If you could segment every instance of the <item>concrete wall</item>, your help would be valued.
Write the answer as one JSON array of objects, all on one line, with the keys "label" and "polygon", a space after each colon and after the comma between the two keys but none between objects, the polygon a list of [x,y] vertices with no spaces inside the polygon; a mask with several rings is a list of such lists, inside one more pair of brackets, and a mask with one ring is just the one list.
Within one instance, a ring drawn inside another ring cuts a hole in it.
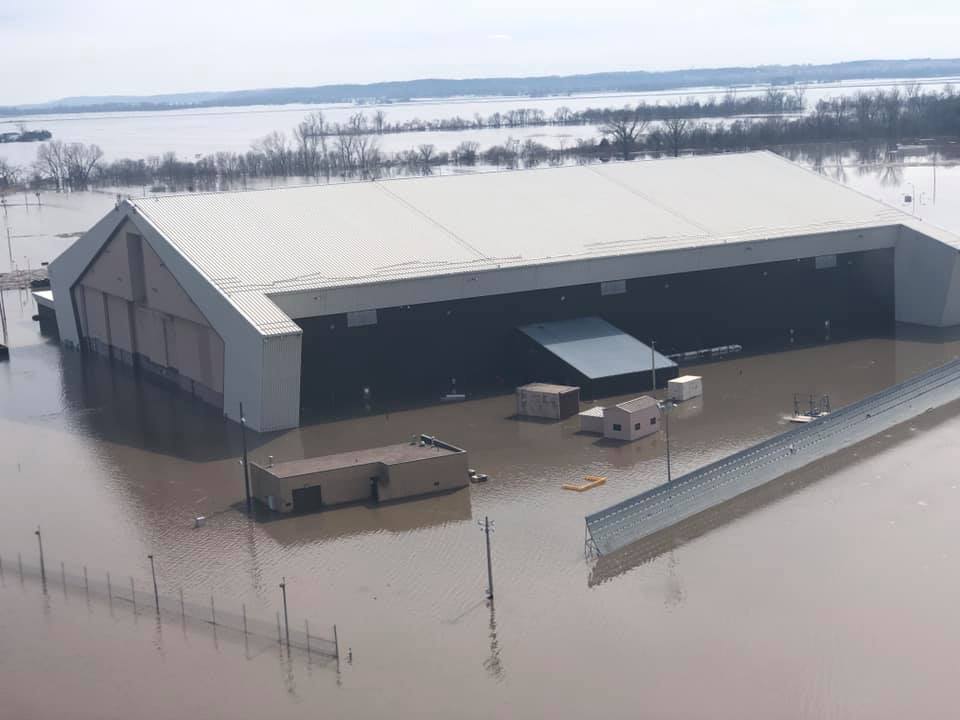
[{"label": "concrete wall", "polygon": [[394,500],[464,487],[469,483],[467,452],[453,453],[438,452],[437,457],[390,465],[387,469],[385,480],[381,482],[378,491],[379,501]]}]

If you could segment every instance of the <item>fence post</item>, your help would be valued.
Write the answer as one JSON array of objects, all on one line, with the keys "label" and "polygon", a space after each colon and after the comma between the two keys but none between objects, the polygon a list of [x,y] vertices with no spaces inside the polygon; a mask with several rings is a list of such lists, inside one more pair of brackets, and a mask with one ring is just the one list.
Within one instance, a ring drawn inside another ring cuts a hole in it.
[{"label": "fence post", "polygon": [[131,593],[133,609],[134,614],[137,613],[135,593],[135,589],[134,580],[131,575],[130,580]]},{"label": "fence post", "polygon": [[334,623],[333,627],[335,650],[336,657],[338,670],[339,671],[340,658],[338,636],[337,627]]},{"label": "fence post", "polygon": [[245,638],[248,633],[247,628],[247,624],[246,609],[245,604],[242,604],[243,627],[244,633]]},{"label": "fence post", "polygon": [[35,535],[37,536],[39,549],[40,565],[42,584],[46,586],[45,567],[43,550],[42,541],[42,537],[40,528],[38,525]]},{"label": "fence post", "polygon": [[150,561],[152,578],[155,600],[155,608],[158,616],[160,612],[158,590],[156,577],[155,570],[155,565],[154,558],[153,554],[149,554],[148,558]]},{"label": "fence post", "polygon": [[211,593],[210,599],[212,622],[214,628],[216,625],[215,607],[213,595]]}]

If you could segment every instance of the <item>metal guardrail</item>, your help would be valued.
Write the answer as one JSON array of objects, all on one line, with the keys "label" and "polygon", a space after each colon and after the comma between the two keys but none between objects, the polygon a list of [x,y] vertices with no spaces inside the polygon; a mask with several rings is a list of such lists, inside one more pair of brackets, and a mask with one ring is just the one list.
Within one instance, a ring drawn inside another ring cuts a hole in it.
[{"label": "metal guardrail", "polygon": [[927,410],[960,398],[960,359],[958,359],[795,428],[586,517],[588,551],[605,555],[760,486],[772,480],[914,417]]}]

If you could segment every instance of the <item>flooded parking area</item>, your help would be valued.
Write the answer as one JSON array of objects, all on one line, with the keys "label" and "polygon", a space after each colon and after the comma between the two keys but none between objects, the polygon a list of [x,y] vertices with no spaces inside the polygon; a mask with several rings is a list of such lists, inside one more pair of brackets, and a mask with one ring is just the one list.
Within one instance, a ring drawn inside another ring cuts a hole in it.
[{"label": "flooded parking area", "polygon": [[[404,442],[417,433],[435,434],[468,451],[470,465],[491,479],[451,493],[380,506],[358,505],[288,518],[251,521],[242,513],[241,431],[201,403],[110,368],[106,360],[66,352],[38,334],[26,296],[6,292],[12,359],[0,366],[0,470],[6,491],[0,531],[3,583],[0,592],[0,702],[8,717],[168,717],[172,708],[204,717],[297,717],[309,712],[351,717],[636,716],[639,708],[655,717],[895,717],[942,714],[952,701],[959,622],[953,609],[960,495],[954,467],[958,407],[946,406],[800,471],[763,493],[607,563],[588,563],[583,556],[584,515],[660,483],[666,478],[663,434],[620,445],[580,433],[576,417],[557,423],[518,420],[511,395],[369,414],[250,438],[251,459],[280,461]],[[704,396],[683,404],[671,417],[672,472],[679,474],[785,430],[795,393],[829,395],[833,406],[844,405],[960,355],[960,336],[898,327],[897,336],[824,345],[681,368],[704,378]],[[60,590],[59,572],[133,577],[146,590],[151,579],[148,555],[154,555],[159,592],[201,605],[213,594],[219,613],[238,612],[269,622],[282,610],[281,582],[285,582],[291,618],[338,628],[344,657],[339,665],[267,644],[251,653],[238,638],[155,618],[150,613]],[[19,580],[15,557],[37,564],[36,526],[41,526],[50,580],[45,595],[34,575]],[[484,516],[497,523],[492,540],[495,605],[485,603]],[[584,493],[564,492],[561,484],[604,475],[607,484]]]}]

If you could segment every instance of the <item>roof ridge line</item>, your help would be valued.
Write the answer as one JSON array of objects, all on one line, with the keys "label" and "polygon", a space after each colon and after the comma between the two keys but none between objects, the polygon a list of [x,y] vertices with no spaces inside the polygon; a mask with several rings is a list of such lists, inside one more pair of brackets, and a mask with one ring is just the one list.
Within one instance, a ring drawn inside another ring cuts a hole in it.
[{"label": "roof ridge line", "polygon": [[592,166],[584,166],[596,175],[621,188],[628,192],[644,199],[653,205],[681,220],[697,228],[710,237],[714,237],[715,233],[710,229],[691,219],[685,216],[671,207],[620,181],[610,177],[599,171],[599,169]]},{"label": "roof ridge line", "polygon": [[389,196],[426,220],[450,236],[465,249],[475,254],[478,259],[490,261],[493,260],[456,233],[451,229],[391,190],[384,184],[374,180],[374,185]]}]

